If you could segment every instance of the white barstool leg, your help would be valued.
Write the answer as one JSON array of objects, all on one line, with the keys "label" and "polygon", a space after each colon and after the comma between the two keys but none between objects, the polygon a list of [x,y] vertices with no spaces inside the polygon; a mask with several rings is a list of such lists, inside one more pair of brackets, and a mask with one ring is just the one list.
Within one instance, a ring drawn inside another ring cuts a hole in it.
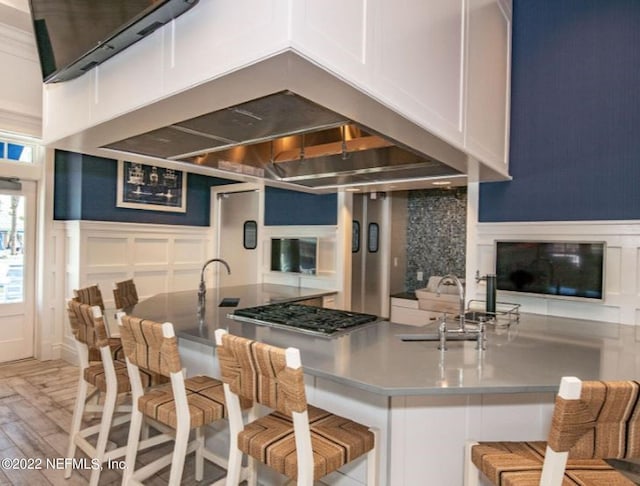
[{"label": "white barstool leg", "polygon": [[[238,448],[237,441],[237,434],[230,434],[230,445],[226,486],[237,486],[240,481],[240,473],[243,454]],[[255,486],[255,483],[252,484],[248,477],[248,486]]]},{"label": "white barstool leg", "polygon": [[109,389],[105,394],[104,402],[100,427],[96,444],[96,457],[100,462],[101,468],[92,468],[89,485],[92,486],[97,486],[99,479],[102,465],[104,462],[104,457],[111,426],[117,398],[117,393],[116,389]]},{"label": "white barstool leg", "polygon": [[[76,437],[80,430],[87,394],[88,387],[83,375],[83,371],[81,369],[78,386],[78,393],[76,399],[70,432],[69,437],[69,444],[67,454],[67,458],[71,459],[75,457],[76,445]],[[65,469],[64,477],[68,479],[72,473],[72,467],[70,462]]]},{"label": "white barstool leg", "polygon": [[175,443],[172,458],[170,477],[168,485],[171,486],[179,486],[181,481],[184,466],[185,458],[189,440],[189,427],[188,416],[186,423],[181,423],[181,418],[179,415],[176,431]]},{"label": "white barstool leg", "polygon": [[125,458],[125,468],[123,471],[123,476],[122,485],[124,486],[128,485],[129,481],[135,470],[135,465],[140,438],[140,434],[142,426],[143,416],[135,404],[132,407],[130,427]]},{"label": "white barstool leg", "polygon": [[196,437],[195,439],[196,443],[195,456],[195,477],[196,481],[200,482],[202,480],[204,472],[204,453],[205,439],[204,434],[203,427],[197,427],[195,433]]},{"label": "white barstool leg", "polygon": [[[247,486],[257,486],[257,465],[258,463],[256,459],[252,457],[248,457],[247,467],[248,471],[247,480]],[[240,458],[242,458],[242,454],[240,454]]]}]

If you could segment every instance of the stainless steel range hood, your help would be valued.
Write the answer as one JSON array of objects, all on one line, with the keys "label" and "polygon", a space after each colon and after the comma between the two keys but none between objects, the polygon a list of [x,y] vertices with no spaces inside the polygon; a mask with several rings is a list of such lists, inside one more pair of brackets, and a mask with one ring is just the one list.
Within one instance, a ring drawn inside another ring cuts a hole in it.
[{"label": "stainless steel range hood", "polygon": [[459,176],[461,172],[427,155],[411,149],[358,124],[339,114],[324,108],[288,90],[203,115],[109,144],[104,148],[179,161],[320,189],[352,185],[453,176]]},{"label": "stainless steel range hood", "polygon": [[433,180],[447,178],[455,180],[457,185],[466,183],[469,156],[368,95],[293,52],[289,51],[278,55],[126,114],[68,139],[69,146],[91,143],[120,158],[154,158],[211,168],[214,175],[243,181],[255,177],[277,181],[277,185],[315,192],[325,192],[351,185],[367,190],[409,189],[429,186]]},{"label": "stainless steel range hood", "polygon": [[289,91],[285,91],[213,112],[110,144],[105,148],[191,163],[223,170],[229,170],[313,188],[325,188],[399,180],[460,176],[460,172],[426,155],[412,150],[360,126],[352,121],[305,99]]}]

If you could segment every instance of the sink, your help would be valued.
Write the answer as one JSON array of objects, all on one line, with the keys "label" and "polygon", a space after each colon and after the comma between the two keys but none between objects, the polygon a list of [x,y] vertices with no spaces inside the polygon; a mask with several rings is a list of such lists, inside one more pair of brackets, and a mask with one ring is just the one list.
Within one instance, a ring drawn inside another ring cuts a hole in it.
[{"label": "sink", "polygon": [[219,307],[237,307],[239,303],[240,299],[239,298],[235,298],[225,297],[227,298],[223,298],[219,304]]},{"label": "sink", "polygon": [[469,311],[465,313],[465,322],[468,322],[476,324],[483,318],[485,322],[495,319],[495,313],[488,313],[481,311]]},{"label": "sink", "polygon": [[[415,334],[395,334],[399,339],[404,342],[421,341],[433,341],[440,342],[440,337],[438,333],[417,333]],[[447,342],[454,341],[477,340],[477,336],[473,335],[451,334],[447,334],[446,338]]]}]

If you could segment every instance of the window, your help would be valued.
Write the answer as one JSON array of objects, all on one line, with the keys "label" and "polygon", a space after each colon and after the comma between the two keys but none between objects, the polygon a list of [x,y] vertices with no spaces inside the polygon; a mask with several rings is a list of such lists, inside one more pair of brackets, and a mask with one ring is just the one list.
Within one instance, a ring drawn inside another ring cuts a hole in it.
[{"label": "window", "polygon": [[34,150],[32,145],[18,143],[12,141],[0,139],[0,160],[6,160],[29,163],[33,162]]},{"label": "window", "polygon": [[257,248],[257,222],[253,220],[248,220],[244,222],[243,229],[243,245],[245,249],[252,250]]},{"label": "window", "polygon": [[0,194],[0,304],[21,302],[23,300],[24,288],[23,282],[24,250],[25,197],[20,195]]},{"label": "window", "polygon": [[360,225],[359,221],[355,220],[353,220],[352,225],[352,253],[358,253],[360,250]]},{"label": "window", "polygon": [[378,251],[379,241],[379,227],[377,223],[369,223],[368,230],[368,251],[371,253],[375,253]]}]

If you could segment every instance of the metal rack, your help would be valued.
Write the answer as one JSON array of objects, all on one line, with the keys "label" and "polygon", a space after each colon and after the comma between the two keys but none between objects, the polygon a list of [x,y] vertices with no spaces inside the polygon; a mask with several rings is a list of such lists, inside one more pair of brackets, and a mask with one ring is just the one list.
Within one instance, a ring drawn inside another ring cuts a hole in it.
[{"label": "metal rack", "polygon": [[520,304],[500,302],[496,302],[496,312],[486,312],[486,301],[482,300],[473,299],[468,302],[466,321],[472,323],[479,322],[480,318],[484,318],[485,324],[492,324],[498,327],[506,327],[519,322],[519,312]]}]

